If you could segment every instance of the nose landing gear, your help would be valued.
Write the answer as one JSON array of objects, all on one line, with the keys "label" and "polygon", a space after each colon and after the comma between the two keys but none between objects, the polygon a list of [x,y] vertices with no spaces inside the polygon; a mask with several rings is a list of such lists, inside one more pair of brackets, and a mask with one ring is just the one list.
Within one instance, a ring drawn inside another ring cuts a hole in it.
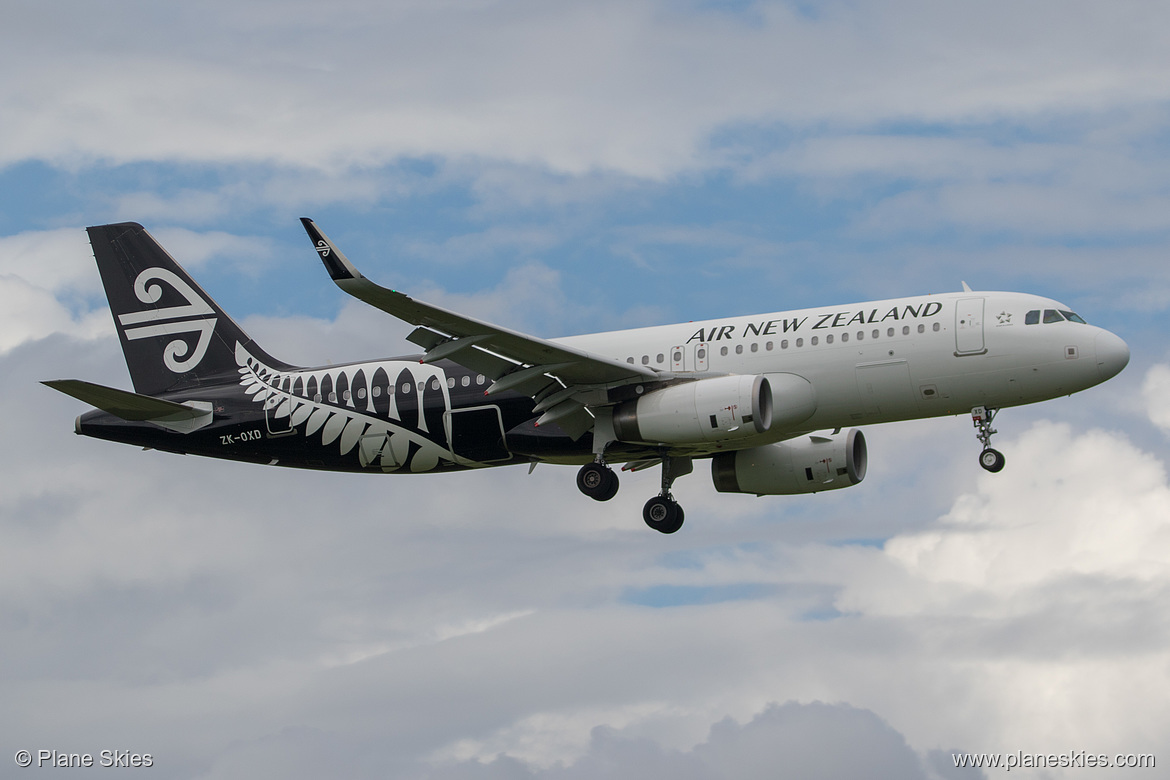
[{"label": "nose landing gear", "polygon": [[983,446],[979,459],[980,466],[990,473],[997,473],[1003,469],[1005,464],[1005,458],[1003,454],[991,447],[991,437],[998,432],[991,425],[994,418],[999,410],[980,406],[972,409],[971,414],[974,425],[977,431],[977,438]]}]

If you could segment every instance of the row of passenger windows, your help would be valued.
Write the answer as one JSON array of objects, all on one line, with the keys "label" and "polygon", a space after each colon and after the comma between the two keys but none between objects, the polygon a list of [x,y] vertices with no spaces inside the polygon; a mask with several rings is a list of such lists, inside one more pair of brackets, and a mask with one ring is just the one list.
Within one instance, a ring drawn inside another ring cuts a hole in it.
[{"label": "row of passenger windows", "polygon": [[[1078,315],[1071,311],[1047,309],[1043,311],[1043,317],[1042,322],[1046,324],[1068,321],[1081,324],[1087,324],[1085,320]],[[1025,325],[1031,325],[1038,324],[1041,320],[1041,310],[1031,310],[1025,314]]]},{"label": "row of passenger windows", "polygon": [[[705,347],[700,347],[696,352],[696,359],[701,361],[707,358]],[[672,354],[672,360],[677,363],[683,360],[682,352],[676,349]],[[763,346],[765,351],[773,351],[777,344],[773,341],[766,341]],[[760,350],[760,342],[754,342],[747,346],[750,352],[755,353]],[[786,350],[790,348],[790,340],[784,339],[779,342],[779,349]],[[796,349],[805,346],[805,338],[796,338],[793,343]],[[855,333],[856,341],[863,341],[867,336],[865,331],[860,330]],[[881,329],[873,329],[869,335],[871,339],[881,338]],[[654,363],[663,364],[666,356],[662,353],[657,353]],[[834,344],[835,335],[830,333],[825,336],[825,344]],[[850,341],[851,334],[842,332],[839,339],[843,343]],[[819,346],[819,336],[812,336],[809,340],[810,346]],[[895,337],[897,328],[889,327],[886,332],[886,337]],[[901,328],[903,337],[911,334],[911,327],[906,325]],[[735,346],[735,354],[743,354],[745,347],[742,343]],[[643,355],[640,362],[644,365],[649,365],[651,361],[650,355]],[[726,357],[729,353],[729,346],[722,346],[719,353]],[[916,331],[920,334],[926,333],[925,324],[919,324]],[[940,323],[934,322],[932,328],[935,333],[941,330]],[[635,364],[635,357],[627,357],[627,363]]]},{"label": "row of passenger windows", "polygon": [[[465,388],[471,386],[473,380],[470,375],[465,375],[459,380],[458,384]],[[370,389],[370,395],[374,398],[381,397],[384,387],[376,385]],[[408,382],[401,385],[401,392],[406,393],[414,392],[416,388],[413,383]],[[365,387],[357,389],[355,393],[357,399],[364,400],[368,394]],[[474,383],[478,386],[483,386],[487,381],[485,375],[479,374],[474,379]],[[438,378],[432,378],[429,383],[432,390],[440,390],[440,382]],[[328,401],[332,403],[338,403],[338,393],[332,392],[328,394]],[[448,388],[455,388],[457,383],[456,378],[448,377],[446,381]],[[351,398],[351,391],[347,390],[341,394],[341,399],[348,402]],[[323,402],[323,396],[318,392],[312,399],[316,402]],[[393,387],[386,387],[384,391],[388,393],[392,393]]]}]

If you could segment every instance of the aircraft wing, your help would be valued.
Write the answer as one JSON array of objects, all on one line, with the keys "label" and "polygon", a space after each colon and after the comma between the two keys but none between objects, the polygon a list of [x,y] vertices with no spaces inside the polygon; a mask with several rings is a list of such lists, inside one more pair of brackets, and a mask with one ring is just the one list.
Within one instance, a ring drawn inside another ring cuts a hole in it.
[{"label": "aircraft wing", "polygon": [[462,315],[381,286],[364,277],[308,217],[301,220],[333,281],[345,292],[417,327],[407,338],[427,351],[422,362],[433,362],[445,358],[494,379],[488,394],[512,389],[532,396],[537,400],[536,411],[542,415],[537,425],[555,421],[575,439],[592,426],[592,417],[585,408],[603,396],[596,391],[639,382],[657,381],[660,377],[656,370],[583,351]]}]

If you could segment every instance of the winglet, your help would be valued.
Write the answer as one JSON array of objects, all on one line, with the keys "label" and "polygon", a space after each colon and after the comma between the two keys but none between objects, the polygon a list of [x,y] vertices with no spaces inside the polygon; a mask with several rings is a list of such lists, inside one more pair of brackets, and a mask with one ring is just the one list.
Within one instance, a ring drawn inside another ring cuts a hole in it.
[{"label": "winglet", "polygon": [[322,261],[331,277],[336,282],[349,279],[362,279],[362,275],[325,235],[310,218],[302,217],[301,221]]}]

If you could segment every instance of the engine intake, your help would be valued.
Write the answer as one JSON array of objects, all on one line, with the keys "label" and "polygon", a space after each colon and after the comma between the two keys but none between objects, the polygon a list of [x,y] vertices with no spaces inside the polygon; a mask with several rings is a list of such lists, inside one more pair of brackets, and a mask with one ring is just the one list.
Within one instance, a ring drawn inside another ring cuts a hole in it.
[{"label": "engine intake", "polygon": [[771,426],[773,409],[771,387],[764,376],[734,375],[699,380],[670,386],[647,393],[638,399],[624,402],[615,407],[613,418],[615,434],[620,441],[678,444],[699,443],[741,439],[767,432]]},{"label": "engine intake", "polygon": [[784,442],[731,452],[718,453],[712,460],[712,478],[717,491],[765,495],[788,495],[819,492],[852,486],[864,480],[867,467],[867,447],[861,430],[851,429],[840,435],[811,435]]}]

